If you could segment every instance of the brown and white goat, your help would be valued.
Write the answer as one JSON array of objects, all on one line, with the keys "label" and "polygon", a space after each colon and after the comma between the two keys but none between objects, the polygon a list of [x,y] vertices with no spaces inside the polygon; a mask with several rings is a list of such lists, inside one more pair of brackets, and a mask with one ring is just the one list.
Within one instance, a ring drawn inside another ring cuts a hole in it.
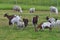
[{"label": "brown and white goat", "polygon": [[11,22],[11,20],[16,16],[12,15],[8,15],[7,13],[3,15],[5,16],[3,17],[7,17],[9,21],[9,25],[13,24]]}]

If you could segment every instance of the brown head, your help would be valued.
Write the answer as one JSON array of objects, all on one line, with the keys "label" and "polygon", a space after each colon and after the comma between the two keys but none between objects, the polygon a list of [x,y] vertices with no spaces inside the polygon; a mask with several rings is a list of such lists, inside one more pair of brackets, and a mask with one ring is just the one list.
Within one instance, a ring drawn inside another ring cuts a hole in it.
[{"label": "brown head", "polygon": [[36,15],[36,18],[38,18],[38,15]]},{"label": "brown head", "polygon": [[4,17],[7,17],[9,15],[6,13],[5,12]]},{"label": "brown head", "polygon": [[46,20],[50,19],[49,18],[49,16],[46,16]]},{"label": "brown head", "polygon": [[23,21],[25,25],[25,28],[28,24],[28,19],[24,18],[23,17]]}]

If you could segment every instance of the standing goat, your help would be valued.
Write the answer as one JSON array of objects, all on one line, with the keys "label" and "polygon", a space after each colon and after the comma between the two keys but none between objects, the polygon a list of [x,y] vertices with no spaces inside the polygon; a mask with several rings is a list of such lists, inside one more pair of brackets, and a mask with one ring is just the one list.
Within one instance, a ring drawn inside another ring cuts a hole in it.
[{"label": "standing goat", "polygon": [[23,19],[23,20],[25,27],[28,25],[28,19],[24,18]]},{"label": "standing goat", "polygon": [[7,17],[9,21],[9,25],[13,24],[14,27],[14,23],[17,23],[18,28],[19,26],[21,26],[19,27],[24,26],[24,22],[22,22],[22,20],[20,16],[16,15],[12,15],[4,14],[4,17]]},{"label": "standing goat", "polygon": [[14,15],[8,15],[7,13],[3,15],[5,16],[3,17],[7,17],[9,21],[9,25],[13,24],[11,22],[11,20],[16,16]]},{"label": "standing goat", "polygon": [[35,18],[34,16],[32,22],[35,28],[35,32],[36,31],[36,27],[38,20],[38,16],[36,14]]}]

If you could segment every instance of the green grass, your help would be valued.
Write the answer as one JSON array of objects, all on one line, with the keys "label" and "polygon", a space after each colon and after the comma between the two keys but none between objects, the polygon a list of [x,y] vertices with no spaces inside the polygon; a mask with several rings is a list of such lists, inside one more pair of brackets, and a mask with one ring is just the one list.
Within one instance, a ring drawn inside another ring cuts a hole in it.
[{"label": "green grass", "polygon": [[[23,10],[28,10],[32,7],[35,7],[37,11],[49,11],[51,9],[49,7],[51,6],[40,6],[32,5],[28,5],[20,4],[22,5],[17,4],[22,7]],[[4,4],[0,4],[0,10],[12,10],[14,5],[15,4],[6,4],[2,3]],[[59,12],[60,11],[60,7],[58,7]],[[5,5],[5,6],[4,7],[4,5]]]},{"label": "green grass", "polygon": [[[29,8],[34,7],[37,9],[35,10],[45,10],[43,11],[47,10],[45,11],[49,10],[49,7],[53,5],[54,6],[58,7],[58,8],[60,12],[60,7],[59,3],[60,5],[60,0],[54,0],[56,1],[52,0],[43,0],[45,1],[41,0],[32,0],[34,1],[30,0],[17,0],[17,5],[21,6],[23,10],[29,10]],[[14,8],[13,7],[13,5],[16,5],[16,2],[13,0],[7,0],[3,1],[5,0],[0,0],[0,8],[1,10],[4,9],[6,10]],[[58,6],[57,4],[58,2]]]},{"label": "green grass", "polygon": [[[43,32],[41,31],[36,32],[34,31],[34,28],[32,24],[32,18],[33,16],[38,15],[39,16],[38,24],[40,24],[42,21],[46,21],[45,17],[48,15],[49,16],[49,11],[36,11],[35,13],[31,14],[28,11],[25,11],[21,14],[17,12],[15,12],[11,10],[0,10],[0,40],[60,40],[60,28],[59,27],[54,27],[50,33],[48,29],[46,29]],[[29,19],[29,25],[24,30],[22,30],[21,29],[19,30],[17,28],[16,25],[14,27],[12,25],[10,26],[8,25],[8,19],[3,16],[7,11],[9,15],[16,14],[16,15],[21,15],[22,16],[22,18],[25,18],[25,17]],[[51,16],[56,18],[56,15],[54,14],[51,15]],[[58,15],[58,19],[60,19],[60,14]],[[60,12],[59,12],[60,13]]]},{"label": "green grass", "polygon": [[[60,0],[43,0],[45,1],[41,0],[32,0],[34,1],[30,0],[17,0],[17,3],[19,4],[23,4],[27,5],[25,4],[30,5],[42,5],[40,6],[44,5],[48,5],[46,6],[51,5],[49,6],[54,5],[56,6],[57,2],[60,3]],[[15,4],[15,0],[7,0],[3,1],[5,0],[0,0],[0,3],[6,3]]]},{"label": "green grass", "polygon": [[[49,6],[42,6],[30,5],[21,5],[17,4],[22,7],[23,10],[29,10],[29,8],[34,7],[37,9],[35,10],[47,10],[45,11],[49,10]],[[5,10],[11,9],[10,10],[14,9],[13,8],[14,4],[0,4],[1,5],[0,8],[2,10],[6,9]],[[5,5],[5,6],[4,7],[4,5]],[[27,8],[27,6],[28,6],[28,7]]]}]

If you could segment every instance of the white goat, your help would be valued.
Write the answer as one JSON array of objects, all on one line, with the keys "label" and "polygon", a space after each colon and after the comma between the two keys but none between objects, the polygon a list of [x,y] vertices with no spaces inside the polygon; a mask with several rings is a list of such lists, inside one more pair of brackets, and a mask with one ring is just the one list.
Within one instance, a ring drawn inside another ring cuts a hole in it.
[{"label": "white goat", "polygon": [[24,22],[20,21],[21,22],[17,22],[18,29],[19,28],[24,28],[25,27]]},{"label": "white goat", "polygon": [[53,26],[60,26],[60,20],[56,20],[53,24],[55,25]]},{"label": "white goat", "polygon": [[49,18],[48,22],[49,20],[53,26],[60,26],[60,20],[58,20],[54,18]]},{"label": "white goat", "polygon": [[48,21],[51,22],[55,21],[55,18],[51,17],[53,18],[49,18]]},{"label": "white goat", "polygon": [[60,26],[60,20],[56,20],[58,21],[54,21],[50,23],[51,22],[44,22],[41,26],[43,31],[44,29],[45,28],[49,28],[50,31],[52,28],[53,27],[59,26],[58,27]]},{"label": "white goat", "polygon": [[55,13],[58,14],[58,9],[56,7],[52,6],[50,7],[50,11]]},{"label": "white goat", "polygon": [[29,11],[30,13],[34,13],[35,12],[35,8],[30,8]]},{"label": "white goat", "polygon": [[49,22],[45,22],[41,25],[42,29],[43,31],[44,29],[45,28],[51,28],[51,23]]},{"label": "white goat", "polygon": [[18,16],[18,15],[14,15],[16,16],[11,20],[11,22],[13,25],[14,27],[14,23],[18,23],[18,22],[22,21],[21,17]]},{"label": "white goat", "polygon": [[16,15],[15,14],[16,18],[15,16],[11,21],[11,22],[13,25],[14,27],[14,23],[16,23],[19,29],[20,28],[24,28],[25,27],[24,23],[21,18],[22,17],[20,17]]},{"label": "white goat", "polygon": [[13,8],[13,10],[17,11],[21,13],[23,12],[21,7],[20,7],[16,5],[14,5]]}]

